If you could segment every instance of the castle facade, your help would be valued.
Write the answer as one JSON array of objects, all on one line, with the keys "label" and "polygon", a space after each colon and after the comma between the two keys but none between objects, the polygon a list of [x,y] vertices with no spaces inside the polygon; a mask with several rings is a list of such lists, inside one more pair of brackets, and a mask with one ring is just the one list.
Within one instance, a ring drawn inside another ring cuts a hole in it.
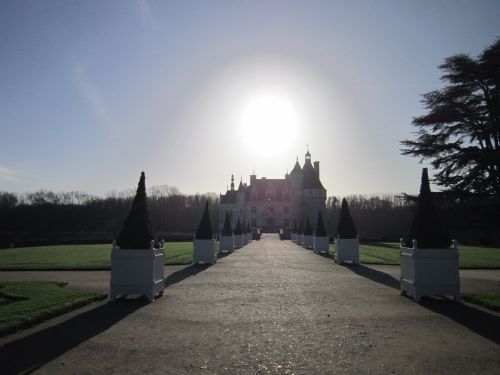
[{"label": "castle facade", "polygon": [[249,184],[241,182],[235,191],[234,176],[231,177],[230,189],[220,196],[219,230],[222,229],[226,213],[229,213],[233,229],[239,219],[241,223],[249,223],[252,230],[259,229],[264,232],[275,232],[280,229],[289,230],[304,221],[307,214],[311,223],[315,225],[317,219],[318,211],[325,209],[326,191],[320,180],[319,161],[311,162],[311,155],[307,149],[303,167],[299,165],[298,158],[290,173],[286,173],[284,179],[269,179],[265,177],[259,178],[254,174],[250,175],[250,180]]}]

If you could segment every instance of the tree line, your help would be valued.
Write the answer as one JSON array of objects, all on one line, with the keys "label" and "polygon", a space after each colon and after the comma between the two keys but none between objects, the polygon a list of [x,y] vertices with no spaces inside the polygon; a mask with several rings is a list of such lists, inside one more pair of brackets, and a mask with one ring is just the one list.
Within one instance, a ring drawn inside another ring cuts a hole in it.
[{"label": "tree line", "polygon": [[[108,193],[104,198],[81,192],[67,192],[57,193],[45,190],[29,193],[18,194],[7,192],[0,192],[0,247],[8,247],[12,243],[16,246],[55,243],[77,243],[111,242],[118,235],[133,200],[134,190]],[[219,197],[216,193],[194,194],[183,194],[177,188],[169,186],[153,186],[148,191],[148,206],[154,231],[158,237],[174,240],[191,240],[202,213],[205,201],[209,202],[211,221],[216,233],[219,214]],[[361,240],[396,241],[408,233],[414,209],[416,196],[402,195],[351,195],[346,197]],[[434,193],[435,200],[440,210],[443,222],[451,237],[455,238],[462,242],[494,245],[500,242],[500,223],[489,219],[495,212],[489,201],[466,204],[450,194]],[[327,198],[324,219],[328,232],[332,238],[336,231],[340,209],[341,197],[331,196]]]}]

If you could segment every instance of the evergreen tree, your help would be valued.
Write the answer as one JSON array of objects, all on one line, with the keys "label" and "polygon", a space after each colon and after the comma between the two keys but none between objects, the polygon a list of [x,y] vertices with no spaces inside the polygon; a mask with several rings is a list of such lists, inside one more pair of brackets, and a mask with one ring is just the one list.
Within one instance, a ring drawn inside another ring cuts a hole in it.
[{"label": "evergreen tree", "polygon": [[321,211],[318,211],[318,216],[316,228],[316,236],[320,236],[322,237],[327,236],[327,234],[324,223],[322,217]]},{"label": "evergreen tree", "polygon": [[150,249],[150,241],[154,238],[147,203],[145,180],[145,173],[141,171],[141,176],[138,185],[135,197],[132,203],[131,208],[117,239],[117,245],[122,249]]},{"label": "evergreen tree", "polygon": [[342,201],[339,219],[338,228],[337,226],[338,237],[342,239],[353,239],[357,237],[357,232],[349,210],[348,204],[345,198]]},{"label": "evergreen tree", "polygon": [[294,224],[293,228],[292,233],[296,234],[298,230],[297,228],[297,224],[295,220],[294,223]]},{"label": "evergreen tree", "polygon": [[211,239],[213,238],[213,234],[210,219],[208,207],[208,201],[206,201],[204,211],[198,228],[195,237],[197,239]]},{"label": "evergreen tree", "polygon": [[236,226],[234,232],[235,235],[242,235],[243,233],[242,234],[242,229],[240,221],[240,219],[238,218]]},{"label": "evergreen tree", "polygon": [[222,232],[222,235],[226,236],[230,236],[234,233],[233,232],[231,225],[230,217],[228,212],[226,212],[224,224]]},{"label": "evergreen tree", "polygon": [[413,239],[417,240],[417,248],[444,248],[449,246],[450,242],[448,238],[445,234],[442,228],[439,217],[432,198],[427,168],[423,168],[422,173],[420,191],[417,203],[417,208],[412,223],[410,231],[410,241],[407,245],[411,247]]},{"label": "evergreen tree", "polygon": [[313,233],[312,227],[310,223],[309,218],[310,217],[306,216],[306,221],[304,231],[304,235],[312,235]]},{"label": "evergreen tree", "polygon": [[446,82],[446,86],[423,95],[423,103],[429,113],[413,118],[413,125],[417,128],[415,140],[402,140],[402,154],[430,160],[436,172],[435,183],[466,198],[469,193],[500,201],[500,38],[493,45],[489,46],[476,58],[463,54],[448,57],[439,68],[443,71],[442,81]]}]

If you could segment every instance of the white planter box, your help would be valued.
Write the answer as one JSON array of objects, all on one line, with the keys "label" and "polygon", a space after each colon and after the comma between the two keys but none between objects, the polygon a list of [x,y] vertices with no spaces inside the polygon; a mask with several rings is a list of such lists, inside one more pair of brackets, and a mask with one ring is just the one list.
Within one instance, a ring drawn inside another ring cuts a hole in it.
[{"label": "white planter box", "polygon": [[322,253],[328,253],[329,251],[329,240],[328,236],[314,236],[313,239],[313,250]]},{"label": "white planter box", "polygon": [[220,237],[220,242],[219,244],[221,253],[229,252],[233,252],[234,250],[234,239],[233,235],[228,236],[222,235]]},{"label": "white planter box", "polygon": [[311,235],[303,235],[303,239],[302,246],[307,249],[312,249],[313,247],[313,236]]},{"label": "white planter box", "polygon": [[244,246],[243,235],[234,235],[234,245],[235,249],[240,248]]},{"label": "white planter box", "polygon": [[193,265],[201,262],[205,263],[214,264],[218,261],[217,260],[216,241],[213,239],[194,239],[193,244]]},{"label": "white planter box", "polygon": [[120,249],[113,245],[111,257],[111,275],[109,300],[114,301],[118,296],[135,295],[145,295],[151,302],[158,294],[163,296],[164,284],[164,274],[165,252],[165,248],[135,249]]},{"label": "white planter box", "polygon": [[352,239],[348,239],[336,238],[335,241],[335,260],[337,264],[341,264],[346,261],[350,261],[353,263],[359,263],[359,238]]},{"label": "white planter box", "polygon": [[414,300],[418,302],[422,296],[433,294],[453,296],[455,302],[459,302],[461,298],[460,290],[459,267],[459,258],[458,249],[455,243],[450,248],[436,249],[421,249],[417,247],[416,241],[413,241],[413,248],[404,247],[401,243],[400,252],[400,271],[401,291],[413,297]]},{"label": "white planter box", "polygon": [[297,237],[297,245],[301,246],[303,245],[304,235],[302,234],[298,234]]}]

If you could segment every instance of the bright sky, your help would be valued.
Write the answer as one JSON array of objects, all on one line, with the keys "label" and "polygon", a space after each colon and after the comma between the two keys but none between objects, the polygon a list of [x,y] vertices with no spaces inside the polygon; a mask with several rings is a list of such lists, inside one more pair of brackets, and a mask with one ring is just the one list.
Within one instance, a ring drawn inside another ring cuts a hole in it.
[{"label": "bright sky", "polygon": [[441,86],[439,66],[447,56],[462,52],[475,56],[500,36],[500,1],[330,1],[156,1],[150,0],[82,1],[30,1],[2,0],[0,6],[0,190],[20,192],[47,189],[58,191],[79,190],[101,195],[109,191],[135,187],[141,170],[145,170],[149,186],[167,184],[186,192],[224,192],[232,174],[247,181],[253,169],[259,177],[280,178],[293,167],[297,154],[302,165],[307,143],[314,160],[320,160],[321,178],[330,195],[417,192],[421,167],[418,160],[401,156],[399,141],[410,136],[412,117],[423,113],[419,95]]}]

